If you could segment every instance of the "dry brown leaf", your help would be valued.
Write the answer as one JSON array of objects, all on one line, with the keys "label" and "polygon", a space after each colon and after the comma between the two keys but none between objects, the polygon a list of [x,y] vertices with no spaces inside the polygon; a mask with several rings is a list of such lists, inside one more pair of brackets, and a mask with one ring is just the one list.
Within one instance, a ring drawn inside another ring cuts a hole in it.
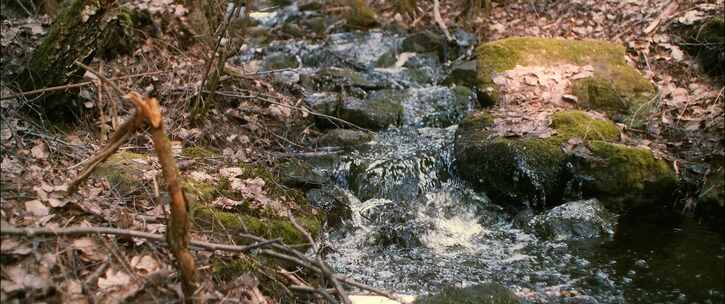
[{"label": "dry brown leaf", "polygon": [[144,255],[142,256],[135,256],[131,259],[130,263],[133,268],[141,271],[141,273],[145,275],[155,271],[159,269],[160,265],[152,256],[148,255]]},{"label": "dry brown leaf", "polygon": [[49,154],[48,148],[45,142],[41,141],[40,142],[36,144],[32,149],[31,147],[31,153],[34,158],[43,160],[48,158]]},{"label": "dry brown leaf", "polygon": [[106,259],[106,255],[100,252],[96,241],[88,237],[78,239],[74,240],[71,247],[82,252],[81,259],[88,261],[101,261]]},{"label": "dry brown leaf", "polygon": [[14,239],[2,239],[0,242],[0,251],[2,254],[13,255],[27,255],[32,252],[31,248],[25,245]]},{"label": "dry brown leaf", "polygon": [[123,287],[127,285],[131,282],[131,276],[123,271],[117,271],[113,268],[109,268],[106,272],[104,277],[99,278],[97,284],[98,288],[102,289],[119,288]]},{"label": "dry brown leaf", "polygon": [[47,216],[49,213],[49,208],[44,205],[40,200],[33,200],[25,202],[25,207],[26,211],[27,211],[33,215],[39,217]]}]

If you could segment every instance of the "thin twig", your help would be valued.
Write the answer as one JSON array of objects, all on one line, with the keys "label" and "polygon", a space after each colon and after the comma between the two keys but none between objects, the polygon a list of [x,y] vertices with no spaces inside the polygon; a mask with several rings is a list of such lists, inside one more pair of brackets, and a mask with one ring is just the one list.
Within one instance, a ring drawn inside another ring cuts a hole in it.
[{"label": "thin twig", "polygon": [[299,224],[294,216],[290,210],[288,210],[288,217],[295,228],[301,232],[308,240],[312,244],[315,252],[317,256],[317,262],[319,265],[322,274],[326,277],[332,282],[335,289],[342,300],[346,304],[350,304],[351,302],[346,292],[334,275],[323,261],[319,255],[320,249],[319,244],[315,241],[307,230],[303,226]]},{"label": "thin twig", "polygon": [[239,95],[231,93],[225,92],[216,91],[212,92],[208,91],[204,91],[207,93],[213,93],[221,96],[239,98],[252,98],[273,104],[297,110],[308,113],[312,115],[321,117],[339,122],[369,133],[375,133],[370,130],[359,126],[353,123],[340,118],[328,115],[314,111],[308,109],[270,100],[270,99],[259,96],[249,95]]},{"label": "thin twig", "polygon": [[[166,243],[166,238],[164,235],[133,230],[101,227],[79,227],[57,228],[20,228],[7,225],[3,225],[0,230],[0,235],[19,235],[28,237],[41,236],[85,235],[98,234],[102,234],[123,236],[141,238],[159,242]],[[196,248],[211,251],[241,252],[244,253],[261,247],[265,247],[280,243],[281,239],[274,239],[272,240],[266,240],[244,246],[238,246],[200,241],[190,241],[190,245]]]},{"label": "thin twig", "polygon": [[[302,259],[270,250],[262,249],[258,254],[264,255],[291,262],[304,267],[314,272],[321,273],[321,269],[312,264],[315,262],[308,262],[309,258],[305,257]],[[350,278],[339,275],[335,275],[336,279],[351,286],[383,296],[393,300],[400,301],[400,299],[394,295],[383,290],[360,283]],[[271,248],[284,247],[280,245],[274,246]],[[287,247],[286,250],[294,251],[288,248]]]}]

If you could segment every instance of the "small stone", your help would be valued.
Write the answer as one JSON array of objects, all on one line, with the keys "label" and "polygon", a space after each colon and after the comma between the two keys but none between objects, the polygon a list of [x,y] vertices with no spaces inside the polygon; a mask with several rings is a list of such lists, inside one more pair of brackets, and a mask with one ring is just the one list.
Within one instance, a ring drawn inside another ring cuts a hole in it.
[{"label": "small stone", "polygon": [[577,104],[576,103],[578,102],[578,98],[576,96],[572,95],[564,94],[566,95],[562,95],[562,100],[573,103]]}]

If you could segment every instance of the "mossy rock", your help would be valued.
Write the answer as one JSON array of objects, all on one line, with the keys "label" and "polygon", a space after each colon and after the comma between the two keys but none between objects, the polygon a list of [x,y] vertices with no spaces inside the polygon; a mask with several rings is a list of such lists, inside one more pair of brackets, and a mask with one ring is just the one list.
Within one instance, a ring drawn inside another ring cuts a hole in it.
[{"label": "mossy rock", "polygon": [[[247,208],[242,208],[237,211],[223,211],[211,206],[211,202],[220,195],[240,199],[239,197],[233,197],[234,193],[229,189],[230,183],[224,179],[215,183],[198,181],[188,178],[182,184],[191,206],[191,216],[194,224],[208,230],[216,230],[220,229],[226,233],[249,233],[270,239],[281,238],[286,244],[299,244],[308,242],[302,233],[297,230],[287,217],[279,214],[273,210],[254,210]],[[272,200],[285,200],[294,202],[293,212],[298,221],[314,236],[320,232],[321,221],[317,214],[317,210],[311,207],[305,196],[301,191],[282,186],[277,178],[266,168],[256,165],[241,165],[242,170],[241,179],[258,177],[265,181],[265,191]],[[248,239],[240,238],[236,240],[241,243],[250,243]]]},{"label": "mossy rock", "polygon": [[281,183],[288,186],[306,188],[319,187],[325,182],[325,178],[314,170],[311,165],[304,161],[297,159],[292,159],[282,162],[277,166],[277,170],[279,177]]},{"label": "mossy rock", "polygon": [[723,217],[725,209],[725,169],[722,164],[714,164],[709,173],[705,176],[705,180],[697,198],[697,205],[695,211],[696,215],[706,220],[706,221],[719,227],[721,231],[725,232],[725,217]]},{"label": "mossy rock", "polygon": [[447,287],[437,294],[429,296],[424,296],[416,300],[413,304],[517,304],[522,302],[511,290],[497,283],[487,283],[463,288]]},{"label": "mossy rock", "polygon": [[112,155],[105,161],[97,167],[93,174],[96,176],[106,178],[110,184],[112,188],[117,190],[122,196],[131,195],[143,191],[147,183],[142,179],[145,172],[149,170],[149,165],[150,161],[146,155],[125,151],[121,151]]},{"label": "mossy rock", "polygon": [[281,53],[273,54],[266,57],[263,64],[264,71],[278,70],[282,69],[297,68],[299,64],[296,57],[293,55]]},{"label": "mossy rock", "polygon": [[378,94],[371,94],[369,98],[364,100],[353,97],[348,97],[344,98],[338,110],[338,117],[361,127],[373,130],[378,130],[383,129],[391,125],[396,125],[400,124],[403,108],[399,101],[404,95],[399,92],[394,92],[391,90],[376,92]]},{"label": "mossy rock", "polygon": [[[469,115],[460,126],[456,134],[455,145],[456,164],[461,176],[479,189],[491,194],[495,200],[510,204],[517,209],[521,203],[540,208],[560,204],[567,197],[581,194],[599,197],[607,206],[619,209],[651,202],[656,193],[664,195],[674,190],[674,175],[671,168],[663,161],[655,159],[651,151],[617,144],[620,132],[611,121],[596,119],[581,111],[566,111],[553,114],[551,126],[556,132],[553,136],[545,138],[531,137],[519,137],[513,138],[496,136],[491,129],[495,119],[486,111]],[[591,150],[591,157],[577,157],[563,150],[561,146],[575,138],[583,140]],[[583,184],[582,188],[571,189],[573,184]]]},{"label": "mossy rock", "polygon": [[339,147],[354,146],[363,144],[372,140],[373,136],[371,133],[363,131],[346,129],[333,129],[328,131],[323,135],[316,141],[318,145],[325,146],[341,146]]},{"label": "mossy rock", "polygon": [[481,91],[487,92],[495,100],[499,99],[498,87],[492,82],[495,75],[519,66],[551,66],[560,64],[591,65],[594,69],[592,77],[575,80],[572,86],[572,93],[578,97],[581,108],[606,112],[611,115],[624,115],[631,121],[638,125],[648,111],[656,92],[655,86],[625,61],[625,48],[621,45],[605,41],[589,40],[572,40],[526,37],[515,37],[486,43],[478,47],[478,80]]},{"label": "mossy rock", "polygon": [[[308,242],[303,233],[296,229],[290,220],[285,217],[263,216],[253,216],[234,212],[222,211],[212,207],[206,207],[193,205],[192,210],[193,220],[195,224],[206,229],[217,230],[223,231],[233,236],[235,232],[238,233],[249,233],[261,237],[269,239],[281,238],[283,243],[288,244],[304,244]],[[296,219],[311,235],[316,236],[320,231],[321,222],[316,216],[312,215],[297,214]],[[235,240],[241,243],[250,243],[251,239],[239,238]]]},{"label": "mossy rock", "polygon": [[365,0],[352,0],[351,11],[346,17],[347,22],[347,26],[354,29],[360,29],[364,30],[372,28],[379,25],[375,11],[366,4]]},{"label": "mossy rock", "polygon": [[581,175],[586,177],[583,183],[584,191],[590,193],[596,193],[598,197],[607,203],[607,207],[617,210],[625,210],[637,208],[643,205],[656,203],[664,199],[671,199],[670,195],[676,187],[677,179],[672,167],[667,161],[655,158],[651,150],[644,148],[632,147],[620,144],[595,140],[588,143],[593,156],[599,160],[581,162]]}]

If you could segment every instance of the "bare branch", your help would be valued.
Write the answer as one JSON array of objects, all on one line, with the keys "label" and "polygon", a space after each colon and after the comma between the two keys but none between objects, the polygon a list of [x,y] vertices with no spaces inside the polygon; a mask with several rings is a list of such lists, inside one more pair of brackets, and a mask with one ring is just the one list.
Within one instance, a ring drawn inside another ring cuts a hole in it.
[{"label": "bare branch", "polygon": [[[140,238],[146,239],[162,243],[166,243],[166,239],[164,235],[133,230],[101,227],[79,227],[57,228],[21,228],[3,225],[0,230],[0,235],[16,235],[29,237],[40,236],[60,236],[81,235],[98,234],[115,235]],[[243,253],[255,249],[280,243],[281,239],[268,240],[260,241],[256,243],[244,246],[238,246],[190,240],[190,245],[198,249],[213,251],[239,252]]]}]

